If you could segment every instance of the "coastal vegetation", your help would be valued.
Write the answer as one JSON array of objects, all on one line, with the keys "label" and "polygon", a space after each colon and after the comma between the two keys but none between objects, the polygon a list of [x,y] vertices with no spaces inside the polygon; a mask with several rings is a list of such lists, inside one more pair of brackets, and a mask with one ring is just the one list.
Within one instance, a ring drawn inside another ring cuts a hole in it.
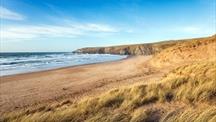
[{"label": "coastal vegetation", "polygon": [[68,104],[71,102],[66,102],[60,107],[52,106],[47,106],[43,108],[39,108],[38,110],[26,110],[19,113],[12,113],[5,115],[2,119],[2,121],[26,121],[55,122],[63,121],[61,122],[72,121],[76,122],[79,121],[108,121],[106,122],[115,121],[130,121],[134,122],[151,121],[189,121],[209,121],[213,122],[216,121],[216,96],[216,62],[201,62],[195,63],[189,65],[181,66],[171,71],[162,78],[159,83],[152,84],[138,85],[130,87],[112,90],[99,96],[84,99],[76,103]]},{"label": "coastal vegetation", "polygon": [[[153,55],[165,50],[166,48],[168,52],[172,50],[177,47],[181,51],[182,48],[186,50],[182,50],[185,51],[188,49],[195,49],[195,48],[200,46],[201,45],[206,45],[215,42],[215,37],[216,35],[214,35],[214,36],[202,38],[187,39],[177,40],[163,41],[159,42],[142,44],[126,45],[115,46],[103,47],[89,47],[83,48],[73,51],[75,53],[83,53],[96,54],[94,53],[103,54],[113,54],[132,55]],[[201,43],[204,41],[206,43]],[[168,53],[163,53],[166,55]],[[172,47],[174,48],[169,48]],[[173,53],[175,53],[174,51]]]},{"label": "coastal vegetation", "polygon": [[79,49],[74,51],[74,53],[83,53],[96,54],[94,53],[103,54],[112,54],[129,55],[151,55],[159,52],[169,47],[176,45],[178,41],[176,40],[174,41],[167,41],[152,43],[141,44],[127,45],[114,46],[106,47],[88,47]]},{"label": "coastal vegetation", "polygon": [[19,111],[6,113],[1,117],[1,121],[8,122],[8,121],[33,122],[66,122],[70,121],[75,122],[130,122],[150,122],[155,121],[170,122],[174,121],[181,122],[195,121],[200,122],[216,122],[216,62],[215,58],[216,50],[216,40],[215,36],[205,38],[193,39],[186,41],[180,42],[177,44],[161,51],[153,56],[153,57],[148,63],[157,70],[164,69],[169,69],[169,71],[160,79],[156,82],[152,81],[143,81],[136,85],[112,89],[109,91],[97,96],[85,97],[78,101],[74,102],[67,100],[57,104],[52,104],[35,108],[27,108]]}]

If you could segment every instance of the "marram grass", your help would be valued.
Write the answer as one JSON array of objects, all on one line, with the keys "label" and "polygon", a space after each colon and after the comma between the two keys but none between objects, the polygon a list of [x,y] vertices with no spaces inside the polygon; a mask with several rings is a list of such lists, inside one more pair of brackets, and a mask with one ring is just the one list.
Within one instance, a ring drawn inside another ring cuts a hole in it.
[{"label": "marram grass", "polygon": [[[216,120],[216,62],[201,62],[183,66],[177,68],[169,73],[163,78],[162,78],[160,83],[155,84],[132,86],[127,88],[115,89],[101,95],[97,97],[87,98],[75,103],[58,108],[56,107],[45,107],[44,109],[31,111],[32,110],[24,110],[20,112],[8,113],[1,117],[1,121],[28,122],[81,122],[85,121],[90,122],[146,122],[153,121],[174,122],[172,121],[181,122],[195,121],[200,122],[215,122]],[[176,103],[178,102],[186,104],[186,106],[177,108],[173,108],[165,107]]]}]

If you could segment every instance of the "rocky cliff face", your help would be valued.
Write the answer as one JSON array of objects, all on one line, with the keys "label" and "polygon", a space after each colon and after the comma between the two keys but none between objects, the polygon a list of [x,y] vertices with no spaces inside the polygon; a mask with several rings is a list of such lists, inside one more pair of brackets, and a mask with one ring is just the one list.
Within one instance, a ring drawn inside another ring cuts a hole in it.
[{"label": "rocky cliff face", "polygon": [[194,41],[195,40],[208,40],[216,37],[216,35],[214,35],[214,36],[202,38],[187,39],[181,40],[174,40],[161,42],[153,43],[144,44],[126,45],[119,46],[101,47],[96,47],[82,48],[75,51],[73,52],[76,53],[81,53],[98,54],[113,54],[130,55],[150,55],[158,53],[167,48],[172,47],[176,45],[183,44],[185,42],[189,42],[189,43]]},{"label": "rocky cliff face", "polygon": [[73,52],[76,53],[81,53],[98,54],[112,54],[129,55],[149,55],[154,54],[161,51],[162,50],[168,47],[175,45],[178,42],[176,41],[165,41],[167,42],[153,43],[145,44],[127,45],[118,46],[102,47],[96,47],[82,48],[75,51]]}]

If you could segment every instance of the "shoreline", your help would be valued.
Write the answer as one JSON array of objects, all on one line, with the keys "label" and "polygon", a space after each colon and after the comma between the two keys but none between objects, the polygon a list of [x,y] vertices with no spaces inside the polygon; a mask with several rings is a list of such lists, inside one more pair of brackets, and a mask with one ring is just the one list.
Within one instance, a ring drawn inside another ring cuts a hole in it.
[{"label": "shoreline", "polygon": [[6,75],[2,75],[2,77],[0,74],[0,78],[5,77],[9,77],[18,75],[22,75],[34,73],[43,72],[55,70],[59,70],[63,69],[76,67],[85,66],[98,64],[109,63],[120,61],[127,60],[125,59],[131,58],[136,56],[134,55],[129,55],[125,58],[119,59],[118,60],[108,61],[93,63],[83,64],[75,65],[67,66],[52,68],[39,70],[26,72],[13,74]]},{"label": "shoreline", "polygon": [[[88,64],[77,66],[73,66],[43,71],[6,76],[0,77],[1,88],[0,91],[0,96],[2,100],[0,102],[0,113],[5,112],[12,111],[17,109],[21,109],[35,104],[55,102],[61,100],[70,99],[74,100],[82,98],[82,96],[101,93],[105,90],[122,86],[129,84],[133,84],[142,81],[142,79],[156,78],[159,76],[158,74],[154,75],[154,73],[150,74],[143,72],[149,72],[150,69],[147,67],[142,65],[146,63],[152,56],[130,56],[120,60],[114,61],[104,62],[93,64]],[[141,65],[143,68],[139,69]]]}]

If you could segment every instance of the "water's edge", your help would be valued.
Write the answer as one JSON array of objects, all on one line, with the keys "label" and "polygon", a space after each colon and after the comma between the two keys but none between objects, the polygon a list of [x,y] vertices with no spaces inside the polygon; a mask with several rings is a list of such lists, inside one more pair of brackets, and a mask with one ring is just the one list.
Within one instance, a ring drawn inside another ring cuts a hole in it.
[{"label": "water's edge", "polygon": [[51,53],[43,54],[40,56],[33,54],[35,56],[23,56],[19,54],[19,56],[10,57],[10,59],[5,56],[3,57],[0,52],[0,77],[5,76],[9,76],[13,75],[30,73],[37,72],[52,70],[53,70],[70,67],[80,66],[100,63],[109,62],[120,60],[127,58],[127,56],[125,55],[121,55],[101,54],[82,54],[64,53],[57,53],[59,54],[54,53],[50,54]]}]

